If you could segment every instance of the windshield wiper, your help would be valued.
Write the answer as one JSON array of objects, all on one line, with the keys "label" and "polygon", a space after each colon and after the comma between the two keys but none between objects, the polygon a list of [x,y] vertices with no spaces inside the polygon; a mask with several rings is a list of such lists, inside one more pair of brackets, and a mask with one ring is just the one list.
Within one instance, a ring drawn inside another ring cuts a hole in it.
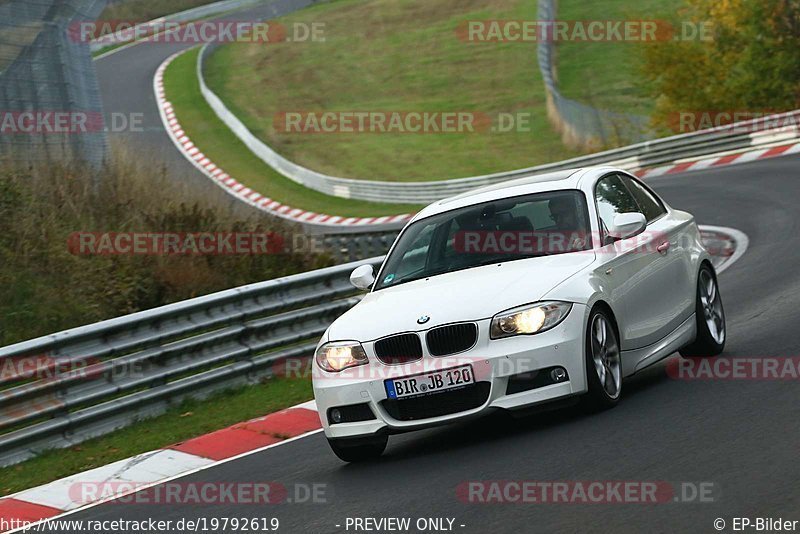
[{"label": "windshield wiper", "polygon": [[520,254],[516,255],[509,255],[487,259],[477,263],[470,265],[465,268],[484,266],[495,264],[499,264],[511,261],[515,261],[520,259],[524,259],[536,257],[529,255]]},{"label": "windshield wiper", "polygon": [[403,283],[410,282],[446,273],[452,270],[448,268],[441,268],[427,272],[426,272],[416,276],[411,276],[403,278],[398,279],[388,285],[383,287],[393,287]]},{"label": "windshield wiper", "polygon": [[519,255],[517,256],[513,256],[483,260],[483,261],[460,266],[450,266],[432,270],[415,276],[410,276],[396,280],[391,284],[383,287],[393,287],[403,283],[410,282],[439,275],[468,269],[483,266],[502,263],[507,261],[511,261],[528,257],[524,255]]},{"label": "windshield wiper", "polygon": [[495,264],[500,264],[505,262],[537,257],[539,257],[521,254],[519,255],[510,255],[486,259],[482,261],[461,266],[454,267],[452,266],[436,269],[420,274],[397,279],[390,283],[377,289],[382,289],[399,285],[404,283],[411,282],[443,274],[484,266]]}]

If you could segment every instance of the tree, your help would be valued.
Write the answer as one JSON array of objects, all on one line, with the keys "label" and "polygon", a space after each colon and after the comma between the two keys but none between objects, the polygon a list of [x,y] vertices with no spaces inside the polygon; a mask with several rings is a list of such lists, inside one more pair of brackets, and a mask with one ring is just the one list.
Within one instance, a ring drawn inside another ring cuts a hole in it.
[{"label": "tree", "polygon": [[800,107],[800,0],[687,0],[687,6],[677,14],[683,22],[673,25],[677,30],[686,22],[695,27],[710,22],[713,37],[708,40],[695,39],[663,41],[644,47],[644,76],[657,103],[653,119],[656,126],[670,126],[680,112],[731,111],[755,113],[792,110]]}]

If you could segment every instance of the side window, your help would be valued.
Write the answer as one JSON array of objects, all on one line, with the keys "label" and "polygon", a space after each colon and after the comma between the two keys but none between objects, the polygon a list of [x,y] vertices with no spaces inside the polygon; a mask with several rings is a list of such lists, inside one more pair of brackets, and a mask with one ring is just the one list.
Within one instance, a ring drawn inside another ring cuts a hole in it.
[{"label": "side window", "polygon": [[636,201],[618,175],[609,175],[599,180],[595,189],[595,193],[596,201],[599,217],[603,227],[602,231],[604,235],[608,228],[612,226],[613,220],[616,215],[624,213],[639,212],[640,209]]},{"label": "side window", "polygon": [[653,221],[666,213],[666,210],[661,201],[636,180],[626,176],[622,178],[637,201],[649,224]]}]

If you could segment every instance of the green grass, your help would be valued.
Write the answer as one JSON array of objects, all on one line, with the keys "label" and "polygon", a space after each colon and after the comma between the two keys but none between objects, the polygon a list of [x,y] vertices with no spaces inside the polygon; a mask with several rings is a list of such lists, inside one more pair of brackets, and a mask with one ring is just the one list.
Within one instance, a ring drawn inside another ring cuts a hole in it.
[{"label": "green grass", "polygon": [[67,449],[52,450],[18,465],[0,468],[0,496],[4,496],[139,454],[164,447],[250,419],[268,414],[313,398],[310,379],[271,378],[261,384],[216,394],[202,401],[187,401],[171,409],[163,415],[136,423],[128,427],[102,437],[96,438]]},{"label": "green grass", "polygon": [[[207,82],[256,135],[289,159],[327,174],[370,180],[416,181],[449,179],[516,169],[578,155],[566,147],[547,120],[543,82],[538,70],[535,43],[467,43],[456,37],[459,22],[474,19],[536,19],[536,0],[340,0],[301,11],[279,20],[288,25],[294,22],[325,22],[325,42],[294,42],[269,44],[233,43],[222,47],[208,59]],[[504,133],[414,134],[284,134],[276,132],[271,121],[277,112],[294,110],[313,111],[339,110],[394,111],[475,111],[489,114],[525,112],[531,115],[531,131]]]},{"label": "green grass", "polygon": [[210,4],[218,0],[127,0],[127,1],[109,5],[104,10],[100,15],[99,20],[116,21],[127,20],[133,22],[146,22],[157,18],[163,16],[180,12],[203,5]]},{"label": "green grass", "polygon": [[166,71],[164,80],[167,97],[172,104],[183,129],[195,145],[228,174],[240,182],[268,197],[290,206],[316,212],[349,217],[395,215],[403,213],[412,213],[420,209],[419,205],[383,204],[352,200],[329,196],[311,190],[284,177],[259,160],[217,117],[202,97],[196,75],[195,68],[199,49],[196,48],[175,59]]},{"label": "green grass", "polygon": [[[644,115],[649,115],[654,111],[655,103],[648,94],[640,73],[643,59],[643,46],[658,46],[658,43],[616,42],[566,42],[557,45],[557,67],[559,88],[564,96],[599,108]],[[582,0],[558,0],[558,20],[598,20],[658,20],[674,16],[679,7],[685,4],[685,0],[593,0],[589,2]]]}]

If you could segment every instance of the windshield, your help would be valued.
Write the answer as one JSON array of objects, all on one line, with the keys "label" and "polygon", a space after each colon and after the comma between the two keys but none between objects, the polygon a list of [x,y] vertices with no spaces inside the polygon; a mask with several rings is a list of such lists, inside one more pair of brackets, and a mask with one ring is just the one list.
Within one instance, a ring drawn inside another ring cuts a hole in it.
[{"label": "windshield", "polygon": [[427,277],[489,264],[541,256],[574,252],[592,248],[585,196],[580,191],[564,190],[501,199],[449,211],[423,219],[412,224],[403,232],[385,264],[375,285],[376,290]]}]

